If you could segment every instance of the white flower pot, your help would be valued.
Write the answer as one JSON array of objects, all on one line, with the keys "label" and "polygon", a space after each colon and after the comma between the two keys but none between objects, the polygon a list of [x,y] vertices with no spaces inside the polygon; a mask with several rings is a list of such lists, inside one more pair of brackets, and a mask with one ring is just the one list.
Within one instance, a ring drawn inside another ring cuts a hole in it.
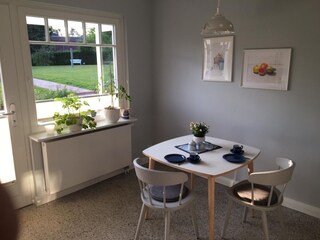
[{"label": "white flower pot", "polygon": [[205,137],[198,137],[194,136],[193,139],[194,142],[198,144],[201,143],[203,143],[205,141]]},{"label": "white flower pot", "polygon": [[78,132],[82,130],[82,125],[76,124],[72,125],[69,126],[70,132]]},{"label": "white flower pot", "polygon": [[105,119],[107,123],[115,123],[119,120],[120,116],[120,109],[118,108],[108,109],[110,108],[105,108],[104,111]]},{"label": "white flower pot", "polygon": [[71,132],[78,132],[82,130],[82,118],[79,118],[77,121],[77,123],[69,126],[70,133]]}]

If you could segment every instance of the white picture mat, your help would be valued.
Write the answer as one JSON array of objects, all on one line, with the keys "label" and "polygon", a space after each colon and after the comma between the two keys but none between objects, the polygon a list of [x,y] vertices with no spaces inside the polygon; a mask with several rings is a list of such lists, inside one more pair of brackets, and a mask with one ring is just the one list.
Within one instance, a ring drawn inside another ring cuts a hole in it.
[{"label": "white picture mat", "polygon": [[203,72],[203,80],[208,81],[225,81],[232,82],[232,75],[233,53],[233,42],[234,36],[228,36],[226,37],[205,38],[203,41],[204,43],[204,49]]},{"label": "white picture mat", "polygon": [[[269,89],[278,90],[288,90],[288,83],[290,66],[291,52],[291,48],[285,48],[283,49],[270,49],[244,50],[244,58],[243,69],[242,82],[241,87],[251,88]],[[253,68],[256,64],[266,63],[276,69],[274,75],[267,75],[261,76],[253,72]]]}]

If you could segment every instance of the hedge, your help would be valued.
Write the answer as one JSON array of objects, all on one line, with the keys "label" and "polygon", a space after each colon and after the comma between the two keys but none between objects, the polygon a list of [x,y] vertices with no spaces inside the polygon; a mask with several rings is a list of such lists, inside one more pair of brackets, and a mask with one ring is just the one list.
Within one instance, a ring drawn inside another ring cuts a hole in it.
[{"label": "hedge", "polygon": [[[58,51],[51,46],[43,46],[32,53],[32,65],[35,66],[61,65],[70,65],[70,51],[68,50]],[[79,50],[73,50],[73,59],[82,59],[82,64],[95,65],[97,64],[96,53],[92,47],[80,47]],[[103,52],[103,57],[104,61],[109,62],[113,62],[113,55],[112,48],[104,48],[102,52]],[[61,47],[64,49],[66,47]]]}]

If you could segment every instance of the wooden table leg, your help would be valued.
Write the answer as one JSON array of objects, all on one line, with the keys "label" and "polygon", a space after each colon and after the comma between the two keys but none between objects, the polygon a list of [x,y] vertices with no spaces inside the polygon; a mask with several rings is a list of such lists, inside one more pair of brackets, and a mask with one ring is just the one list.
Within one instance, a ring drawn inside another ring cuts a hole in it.
[{"label": "wooden table leg", "polygon": [[209,240],[214,240],[214,215],[215,197],[215,178],[213,177],[209,177],[208,180],[208,201],[209,219]]},{"label": "wooden table leg", "polygon": [[251,174],[254,170],[253,161],[251,161],[248,165],[248,174]]},{"label": "wooden table leg", "polygon": [[154,160],[151,158],[149,158],[149,169],[154,169],[155,165],[155,160]]},{"label": "wooden table leg", "polygon": [[190,189],[193,190],[194,188],[195,175],[191,173],[190,176]]}]

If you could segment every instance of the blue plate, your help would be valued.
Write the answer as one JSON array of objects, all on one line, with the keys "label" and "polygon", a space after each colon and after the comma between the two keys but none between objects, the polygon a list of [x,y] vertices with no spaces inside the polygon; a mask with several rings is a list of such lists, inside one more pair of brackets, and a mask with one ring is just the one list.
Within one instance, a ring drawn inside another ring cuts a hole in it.
[{"label": "blue plate", "polygon": [[224,156],[223,154],[223,158],[228,161],[234,163],[241,163],[245,162],[247,158],[246,159],[243,155],[239,154],[225,154]]},{"label": "blue plate", "polygon": [[169,154],[164,157],[168,162],[173,163],[181,163],[185,161],[186,161],[186,157],[184,155],[178,154]]}]

